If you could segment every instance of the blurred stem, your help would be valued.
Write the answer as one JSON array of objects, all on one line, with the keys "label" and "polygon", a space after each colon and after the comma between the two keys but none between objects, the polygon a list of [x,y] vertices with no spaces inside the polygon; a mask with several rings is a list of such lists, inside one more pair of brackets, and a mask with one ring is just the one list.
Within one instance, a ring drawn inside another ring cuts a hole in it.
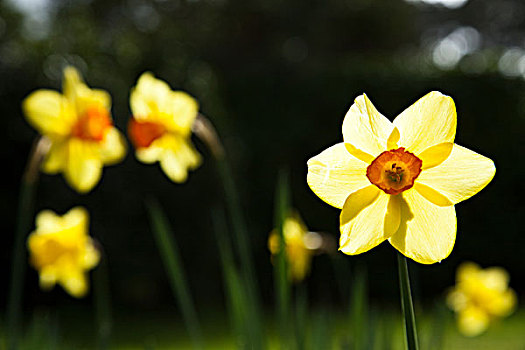
[{"label": "blurred stem", "polygon": [[93,273],[94,287],[94,300],[95,304],[97,337],[98,345],[98,350],[105,350],[109,348],[112,329],[112,325],[111,304],[109,284],[109,274],[107,262],[107,256],[103,255],[99,265]]},{"label": "blurred stem", "polygon": [[290,296],[291,286],[288,272],[284,226],[285,221],[290,209],[289,189],[288,174],[286,170],[281,170],[279,174],[278,181],[276,188],[275,199],[275,225],[279,238],[279,250],[274,259],[274,287],[277,294],[277,300],[276,304],[281,340],[281,348],[290,348],[290,328],[291,330]]},{"label": "blurred stem", "polygon": [[7,311],[7,349],[12,350],[18,349],[18,344],[21,328],[21,317],[23,289],[26,265],[26,261],[25,240],[32,226],[36,186],[38,179],[40,165],[49,148],[49,140],[43,137],[39,137],[34,143],[28,159],[21,183],[18,203],[12,260],[11,262],[12,270],[8,300]]},{"label": "blurred stem", "polygon": [[178,248],[173,233],[170,228],[167,218],[160,205],[156,199],[151,199],[145,202],[150,218],[153,232],[157,246],[168,275],[172,290],[182,312],[183,317],[194,347],[196,349],[200,349],[204,348],[202,332],[197,316],[192,298],[189,291]]},{"label": "blurred stem", "polygon": [[206,144],[214,158],[219,176],[224,192],[226,204],[233,229],[235,244],[240,260],[243,279],[246,283],[245,290],[248,301],[247,305],[249,309],[245,310],[250,319],[250,329],[258,331],[258,334],[254,334],[254,343],[250,344],[252,349],[265,348],[264,340],[261,334],[263,330],[263,325],[259,300],[257,296],[257,287],[255,271],[248,233],[242,211],[238,193],[232,173],[226,157],[223,145],[212,123],[203,115],[199,113],[193,125],[193,132]]},{"label": "blurred stem", "polygon": [[354,271],[355,271],[354,275],[351,302],[351,315],[353,335],[352,339],[353,349],[369,349],[371,345],[367,340],[367,332],[370,328],[368,318],[370,310],[368,304],[367,283],[366,268],[361,264],[356,264]]},{"label": "blurred stem", "polygon": [[397,253],[400,289],[402,309],[405,323],[404,324],[407,348],[409,350],[418,350],[418,343],[415,317],[411,293],[408,269],[406,257],[399,253]]}]

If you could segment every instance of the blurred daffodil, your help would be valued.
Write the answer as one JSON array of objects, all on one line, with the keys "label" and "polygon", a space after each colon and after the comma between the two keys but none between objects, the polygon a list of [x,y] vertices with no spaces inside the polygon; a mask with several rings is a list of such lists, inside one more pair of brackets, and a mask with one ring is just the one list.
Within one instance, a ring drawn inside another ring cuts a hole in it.
[{"label": "blurred daffodil", "polygon": [[490,182],[495,173],[495,166],[491,160],[454,143],[456,128],[456,111],[453,99],[438,92],[430,92],[404,111],[392,122],[378,112],[366,95],[358,96],[343,120],[343,141],[329,148],[309,160],[307,180],[310,187],[323,201],[342,210],[340,217],[340,251],[351,255],[363,253],[387,240],[404,255],[420,263],[429,264],[441,261],[449,255],[454,245],[456,234],[456,218],[454,205],[476,194]]},{"label": "blurred daffodil", "polygon": [[509,278],[508,274],[504,269],[497,267],[493,267],[485,269],[481,269],[478,265],[471,262],[461,264],[457,271],[456,284],[447,295],[447,302],[450,308],[454,310],[457,314],[457,321],[460,332],[467,336],[475,336],[484,332],[493,321],[508,315],[514,311],[517,301],[516,293],[508,287]]},{"label": "blurred daffodil", "polygon": [[133,115],[128,127],[128,134],[136,149],[136,156],[141,162],[148,163],[160,162],[160,166],[166,175],[174,182],[181,183],[187,179],[188,170],[192,170],[199,166],[201,161],[200,155],[195,150],[190,140],[192,126],[198,113],[198,104],[196,100],[184,92],[180,91],[172,91],[167,83],[154,77],[151,73],[144,73],[138,80],[137,85],[131,90],[130,103]]},{"label": "blurred daffodil", "polygon": [[[288,275],[294,282],[300,282],[306,277],[310,270],[312,256],[321,245],[322,239],[317,233],[309,232],[298,213],[294,212],[286,218],[283,225],[283,233],[287,260],[289,271]],[[277,230],[273,230],[270,234],[268,241],[268,247],[273,257],[280,252],[280,238]]]},{"label": "blurred daffodil", "polygon": [[90,191],[100,180],[103,166],[117,163],[122,160],[126,152],[126,144],[123,136],[113,125],[110,113],[111,99],[108,93],[102,90],[90,89],[82,80],[77,70],[72,67],[66,67],[64,71],[63,94],[50,90],[38,90],[30,94],[23,102],[24,113],[29,123],[52,143],[43,163],[43,171],[52,174],[63,172],[66,180],[77,192],[84,193]]},{"label": "blurred daffodil", "polygon": [[32,266],[39,272],[41,289],[51,289],[57,282],[71,295],[78,298],[84,296],[89,288],[86,272],[98,264],[100,255],[88,233],[88,213],[83,207],[75,207],[63,216],[59,216],[52,211],[46,210],[39,213],[36,218],[36,230],[30,234],[27,242]]}]

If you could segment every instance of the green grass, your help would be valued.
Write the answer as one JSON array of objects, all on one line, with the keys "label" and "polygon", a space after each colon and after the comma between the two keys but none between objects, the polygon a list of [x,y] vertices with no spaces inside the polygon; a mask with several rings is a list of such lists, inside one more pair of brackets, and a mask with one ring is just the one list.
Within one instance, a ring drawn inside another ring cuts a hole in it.
[{"label": "green grass", "polygon": [[[441,349],[482,350],[488,349],[525,350],[525,308],[502,321],[495,324],[484,334],[475,338],[468,338],[461,335],[456,330],[453,315],[447,311],[440,315],[434,312],[423,316],[417,314],[419,336],[422,349],[436,349],[432,346],[442,342]],[[187,334],[182,320],[177,317],[177,309],[172,312],[149,314],[127,312],[118,314],[115,318],[114,331],[110,349],[122,350],[147,349],[163,350],[172,349],[192,349],[191,340]],[[58,312],[54,314],[42,311],[35,313],[31,321],[26,324],[25,336],[20,349],[58,350],[73,349],[95,349],[93,316],[85,309]],[[397,350],[404,350],[404,337],[402,331],[402,318],[400,312],[375,308],[370,314],[372,325],[369,334],[374,344],[369,348],[380,350],[386,349]],[[325,316],[318,310],[306,323],[306,331],[309,336],[322,325],[329,336],[332,349],[340,349],[347,343],[352,330],[349,329],[348,316],[328,310],[324,310]],[[228,317],[221,311],[203,316],[203,329],[207,339],[207,349],[237,349],[236,342],[229,327]],[[279,334],[277,325],[267,317],[266,325],[270,349],[279,349]],[[3,326],[1,336],[5,340],[5,330]],[[436,334],[436,329],[443,329],[441,334]]]}]

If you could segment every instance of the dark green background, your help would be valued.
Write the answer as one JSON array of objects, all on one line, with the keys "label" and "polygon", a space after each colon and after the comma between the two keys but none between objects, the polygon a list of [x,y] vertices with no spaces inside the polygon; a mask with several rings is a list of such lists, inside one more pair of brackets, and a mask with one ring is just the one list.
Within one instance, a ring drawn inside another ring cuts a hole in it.
[{"label": "dark green background", "polygon": [[[461,261],[472,260],[484,266],[501,265],[510,271],[512,286],[521,294],[525,289],[525,232],[521,219],[524,212],[524,157],[525,85],[522,77],[507,77],[498,70],[498,60],[507,48],[524,45],[525,7],[521,1],[472,0],[459,9],[389,0],[290,0],[98,1],[54,1],[47,33],[39,37],[27,30],[26,18],[6,2],[0,3],[0,154],[3,172],[0,231],[4,237],[0,246],[0,278],[8,285],[18,189],[23,168],[36,132],[25,122],[20,107],[22,99],[37,88],[60,89],[61,69],[67,62],[79,68],[90,86],[109,90],[113,99],[113,117],[118,128],[124,131],[129,118],[128,93],[140,74],[147,70],[199,99],[201,111],[215,123],[227,150],[245,210],[264,302],[273,303],[271,268],[266,242],[273,221],[273,195],[278,171],[282,166],[290,169],[294,204],[311,230],[327,231],[338,239],[338,210],[325,204],[310,191],[306,183],[306,160],[342,139],[341,128],[343,117],[357,95],[366,92],[380,111],[391,119],[430,90],[438,90],[455,98],[458,115],[456,142],[493,159],[497,168],[496,178],[479,195],[457,206],[458,236],[452,255],[441,263],[429,266],[411,263],[417,300],[429,301],[440,296],[454,281],[455,269]],[[91,234],[102,243],[109,262],[114,304],[129,311],[161,310],[174,302],[151,234],[143,204],[145,196],[157,196],[170,217],[199,309],[220,308],[224,304],[219,260],[210,217],[210,208],[224,201],[210,155],[201,142],[194,140],[205,161],[183,186],[171,183],[157,165],[149,166],[137,162],[131,148],[123,164],[105,168],[101,183],[88,195],[78,195],[66,185],[62,176],[42,175],[38,189],[37,210],[50,209],[63,213],[75,205],[85,205],[91,214]],[[395,251],[386,243],[364,255],[343,258],[352,266],[362,262],[368,272],[370,292],[374,300],[398,303]],[[442,70],[432,62],[432,44],[462,25],[474,27],[481,35],[481,45],[450,70]],[[339,304],[334,273],[328,256],[317,256],[308,283],[312,303]],[[59,287],[48,293],[38,290],[37,273],[29,267],[26,277],[25,306],[28,312],[35,306],[74,303]],[[486,68],[475,72],[471,69],[471,57],[484,57]],[[7,288],[0,289],[3,310]]]}]

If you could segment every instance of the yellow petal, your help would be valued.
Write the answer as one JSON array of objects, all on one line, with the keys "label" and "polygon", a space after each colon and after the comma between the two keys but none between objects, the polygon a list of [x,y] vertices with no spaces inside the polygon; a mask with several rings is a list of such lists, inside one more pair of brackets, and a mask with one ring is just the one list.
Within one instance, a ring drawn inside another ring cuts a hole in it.
[{"label": "yellow petal", "polygon": [[81,269],[72,269],[65,272],[61,278],[60,283],[66,291],[73,297],[80,298],[86,295],[88,290],[88,283],[87,279],[85,275]]},{"label": "yellow petal", "polygon": [[493,296],[485,306],[486,310],[492,315],[500,317],[508,316],[510,314],[516,309],[517,301],[517,294],[511,289],[506,290]]},{"label": "yellow petal", "polygon": [[55,140],[51,140],[51,144],[42,164],[42,170],[46,173],[51,174],[55,174],[63,170],[67,164],[68,154],[68,140],[60,138]]},{"label": "yellow petal", "polygon": [[416,182],[413,187],[420,194],[428,200],[434,204],[440,206],[449,206],[454,204],[446,197],[437,191],[426,185]]},{"label": "yellow petal", "polygon": [[463,282],[468,282],[472,277],[478,278],[478,277],[482,270],[481,269],[478,265],[472,262],[463,262],[458,268],[456,274],[456,280],[458,284],[465,283]]},{"label": "yellow petal", "polygon": [[51,265],[52,266],[46,266],[40,270],[39,275],[39,282],[40,288],[44,290],[48,290],[52,289],[55,285],[57,281],[57,273],[55,267]]},{"label": "yellow petal", "polygon": [[490,319],[488,315],[484,311],[479,308],[473,307],[469,307],[463,311],[459,313],[458,318],[458,327],[460,331],[463,335],[473,337],[479,335],[485,331],[488,327]]},{"label": "yellow petal", "polygon": [[134,118],[140,121],[156,121],[155,119],[158,115],[160,106],[167,104],[171,91],[169,85],[163,81],[155,78],[151,73],[147,72],[140,76],[135,87],[131,90],[130,99],[130,105]]},{"label": "yellow petal", "polygon": [[483,189],[492,179],[495,173],[495,168],[494,163],[490,159],[458,145],[455,144],[449,157],[439,165],[430,169],[423,170],[416,181],[430,187],[446,197],[455,204],[469,198]]},{"label": "yellow petal", "polygon": [[111,97],[106,91],[97,89],[90,89],[83,81],[80,74],[76,68],[69,66],[64,69],[63,88],[64,94],[69,101],[74,105],[77,115],[82,115],[89,107],[101,107],[107,110],[109,110],[111,106]]},{"label": "yellow petal", "polygon": [[81,140],[76,138],[69,139],[68,150],[68,162],[64,172],[65,177],[70,186],[80,193],[85,193],[89,191],[97,184],[101,177],[102,171],[102,162],[100,158],[100,154],[99,145],[95,143]]},{"label": "yellow petal", "polygon": [[446,143],[441,143],[430,147],[425,150],[416,156],[422,160],[422,170],[428,169],[438,165],[447,159],[452,151],[453,147],[453,143],[449,142],[444,142]]},{"label": "yellow petal", "polygon": [[368,164],[350,155],[346,148],[344,143],[339,143],[327,149],[308,161],[308,168],[307,181],[309,186],[316,195],[328,204],[341,209],[350,194],[362,188],[370,185],[370,182],[366,176],[366,169]]},{"label": "yellow petal", "polygon": [[396,149],[398,148],[398,144],[400,137],[400,133],[398,128],[396,127],[394,127],[390,135],[387,140],[387,149],[389,150]]},{"label": "yellow petal", "polygon": [[357,148],[353,145],[349,143],[344,143],[345,147],[348,152],[354,157],[368,164],[371,164],[375,158],[371,155]]},{"label": "yellow petal", "polygon": [[388,138],[391,134],[394,127],[392,123],[380,113],[376,109],[366,95],[361,95],[356,98],[354,103],[349,110],[346,115],[343,122],[343,134],[344,142],[352,145],[359,150],[370,155],[372,159],[376,157],[381,153],[386,150]]},{"label": "yellow petal", "polygon": [[171,137],[163,137],[165,144],[163,145],[164,151],[160,159],[160,165],[165,174],[173,181],[179,183],[186,181],[188,170],[192,170],[199,166],[201,161],[200,156],[191,145],[190,141],[174,135],[169,136]]},{"label": "yellow petal", "polygon": [[80,74],[76,68],[72,66],[68,66],[64,68],[63,73],[62,89],[65,95],[70,101],[74,101],[76,99],[77,91],[81,86],[85,86]]},{"label": "yellow petal", "polygon": [[85,269],[90,269],[94,267],[99,263],[100,259],[100,253],[96,248],[91,239],[90,239],[86,245],[83,253],[80,257],[80,266]]},{"label": "yellow petal", "polygon": [[182,135],[185,136],[189,135],[193,123],[198,113],[198,104],[196,100],[185,92],[179,91],[173,91],[169,100],[169,103],[166,107],[166,113],[173,116],[173,123],[168,124],[168,129],[172,125],[170,130],[178,132]]},{"label": "yellow petal", "polygon": [[190,135],[192,124],[198,113],[198,104],[196,100],[186,93],[179,91],[172,91],[168,84],[161,80],[154,77],[151,73],[148,72],[141,75],[137,82],[136,87],[132,89],[130,97],[130,104],[134,118],[140,121],[147,121],[160,123],[173,132],[176,132],[183,136]]},{"label": "yellow petal", "polygon": [[340,249],[343,253],[353,255],[362,253],[367,251],[378,245],[390,237],[398,229],[400,216],[398,196],[391,196],[384,193],[376,187],[372,185],[357,191],[351,194],[346,201],[340,216],[340,228],[341,232],[340,245]]},{"label": "yellow petal", "polygon": [[23,102],[22,107],[27,120],[39,133],[46,135],[64,137],[68,135],[75,120],[75,116],[73,107],[63,95],[55,91],[47,90],[39,90],[30,94]]},{"label": "yellow petal", "polygon": [[484,283],[487,288],[494,290],[504,292],[508,287],[509,279],[509,275],[503,268],[497,267],[490,267],[492,268],[487,268],[483,270],[483,277]]},{"label": "yellow petal", "polygon": [[453,99],[436,91],[433,91],[424,96],[411,106],[404,111],[394,120],[393,124],[399,129],[401,136],[399,143],[399,147],[404,147],[409,151],[415,154],[419,154],[423,151],[430,147],[441,143],[454,141],[456,129],[456,111]]},{"label": "yellow petal", "polygon": [[127,144],[124,137],[115,127],[111,127],[107,132],[105,136],[103,141],[100,146],[100,150],[103,163],[109,165],[119,163],[124,157],[126,153],[127,149]]},{"label": "yellow petal", "polygon": [[427,264],[439,262],[447,257],[451,252],[455,242],[456,232],[456,218],[454,206],[449,206],[443,207],[437,206],[426,199],[415,190],[411,189],[402,193],[403,199],[401,202],[401,220],[398,231],[389,239],[390,243],[400,252],[404,255],[420,263]]}]

